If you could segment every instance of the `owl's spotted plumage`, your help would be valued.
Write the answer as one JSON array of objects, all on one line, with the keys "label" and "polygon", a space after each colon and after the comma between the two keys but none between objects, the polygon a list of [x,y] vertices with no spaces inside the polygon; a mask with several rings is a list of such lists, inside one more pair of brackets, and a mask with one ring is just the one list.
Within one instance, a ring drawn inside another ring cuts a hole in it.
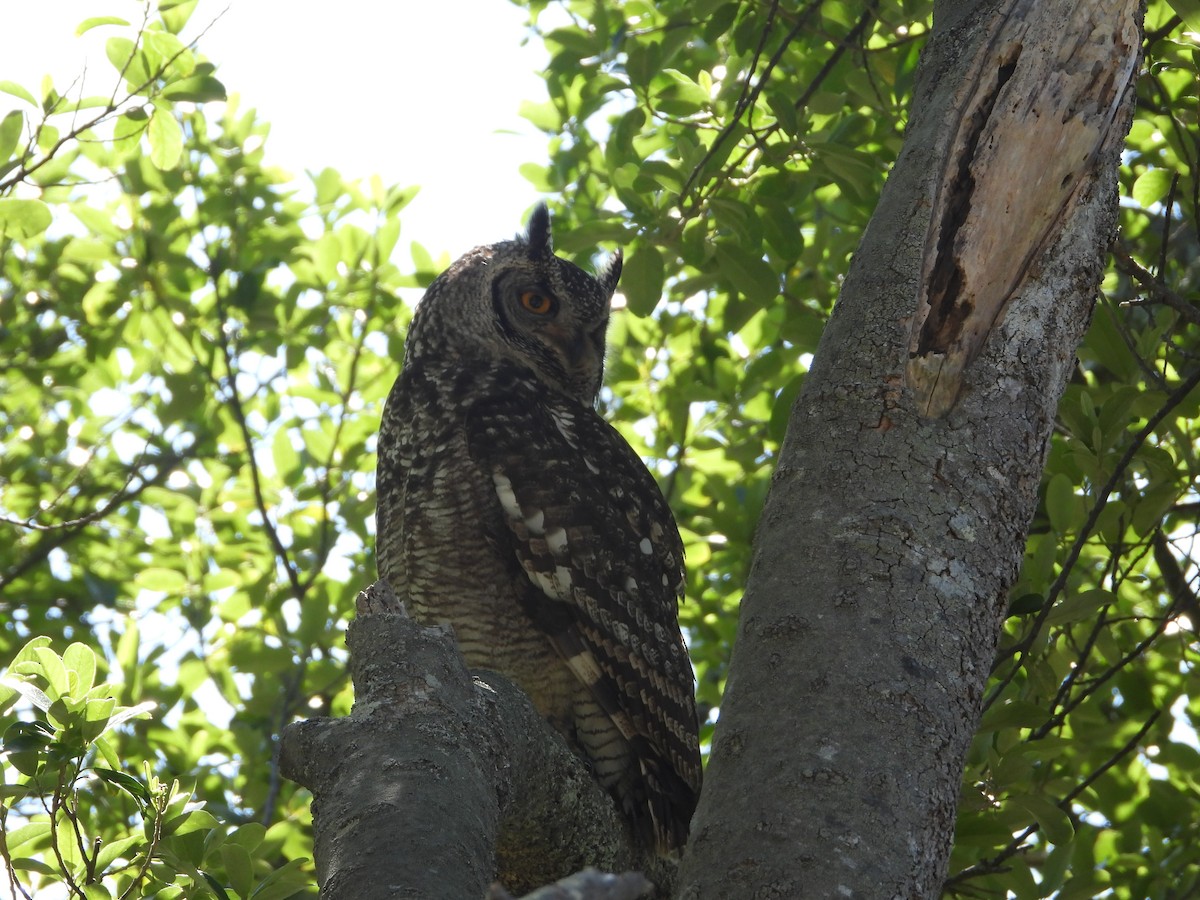
[{"label": "owl's spotted plumage", "polygon": [[683,548],[673,517],[655,482],[633,450],[592,408],[601,384],[609,305],[621,268],[619,255],[595,278],[552,253],[547,212],[539,207],[524,238],[474,249],[432,283],[410,326],[402,372],[386,404],[379,439],[377,550],[379,569],[419,621],[451,623],[468,665],[504,673],[524,689],[544,717],[586,758],[641,834],[662,853],[672,853],[685,842],[701,781],[692,671],[678,625],[677,604],[683,589]]}]

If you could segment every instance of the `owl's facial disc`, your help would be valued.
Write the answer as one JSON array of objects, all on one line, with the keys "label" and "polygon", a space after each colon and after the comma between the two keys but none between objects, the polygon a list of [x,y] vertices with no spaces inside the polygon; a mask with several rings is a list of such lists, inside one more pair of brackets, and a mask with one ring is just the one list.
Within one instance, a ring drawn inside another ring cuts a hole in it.
[{"label": "owl's facial disc", "polygon": [[568,302],[560,301],[556,294],[536,287],[514,291],[516,302],[512,304],[513,324],[535,344],[536,356],[544,361],[544,374],[582,401],[591,403],[599,389],[603,370],[607,316],[598,322],[590,320]]}]

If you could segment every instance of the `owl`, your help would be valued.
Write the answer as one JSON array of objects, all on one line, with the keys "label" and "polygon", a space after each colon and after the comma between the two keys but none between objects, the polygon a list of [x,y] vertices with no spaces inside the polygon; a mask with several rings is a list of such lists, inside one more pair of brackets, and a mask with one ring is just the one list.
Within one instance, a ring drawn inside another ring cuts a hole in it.
[{"label": "owl", "polygon": [[377,559],[380,577],[390,582],[413,616],[425,624],[449,623],[468,666],[500,672],[521,687],[539,711],[586,762],[626,815],[643,845],[673,856],[685,842],[701,783],[693,673],[677,619],[684,584],[683,549],[677,526],[655,481],[633,449],[593,408],[601,385],[610,304],[622,267],[619,253],[594,277],[553,253],[548,211],[542,205],[532,215],[525,236],[471,250],[434,281],[419,305],[406,339],[402,371],[387,399],[378,440]]}]

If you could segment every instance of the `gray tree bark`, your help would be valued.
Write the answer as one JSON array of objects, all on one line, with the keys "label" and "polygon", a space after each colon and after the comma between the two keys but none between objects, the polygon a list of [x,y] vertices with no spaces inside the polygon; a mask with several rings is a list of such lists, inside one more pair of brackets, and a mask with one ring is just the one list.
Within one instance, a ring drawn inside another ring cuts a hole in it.
[{"label": "gray tree bark", "polygon": [[[1001,3],[940,3],[920,71],[906,142],[857,253],[793,413],[762,519],[703,793],[678,881],[681,897],[938,897],[946,874],[962,772],[1013,581],[1018,572],[1056,409],[1091,314],[1117,212],[1116,175],[1130,113],[1140,20],[1134,0],[1013,0]],[[1088,133],[1072,133],[1069,151],[1080,155],[1048,185],[1038,181],[1058,160],[1049,155],[1080,115],[1095,126],[1093,147],[1079,153]],[[934,315],[921,341],[910,342],[915,316]],[[1017,174],[999,183],[984,177],[995,165]],[[1021,128],[1005,132],[1006,120],[1021,115]],[[1035,93],[1053,115],[1026,103]],[[938,378],[961,378],[948,392]],[[1015,206],[1026,219],[1004,221]],[[985,304],[992,321],[977,320]]]}]

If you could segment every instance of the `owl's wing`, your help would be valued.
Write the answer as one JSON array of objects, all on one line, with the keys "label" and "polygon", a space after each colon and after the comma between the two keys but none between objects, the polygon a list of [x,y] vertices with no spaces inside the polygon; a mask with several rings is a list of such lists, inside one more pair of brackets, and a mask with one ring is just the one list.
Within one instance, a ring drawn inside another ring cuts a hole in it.
[{"label": "owl's wing", "polygon": [[684,588],[683,547],[675,522],[656,482],[626,441],[593,410],[517,377],[501,394],[475,406],[466,418],[470,455],[492,481],[507,530],[506,540],[535,589],[521,593],[524,609],[634,748],[645,779],[656,828],[668,844],[681,845],[696,803],[701,777],[692,667],[678,625],[678,602]]}]

